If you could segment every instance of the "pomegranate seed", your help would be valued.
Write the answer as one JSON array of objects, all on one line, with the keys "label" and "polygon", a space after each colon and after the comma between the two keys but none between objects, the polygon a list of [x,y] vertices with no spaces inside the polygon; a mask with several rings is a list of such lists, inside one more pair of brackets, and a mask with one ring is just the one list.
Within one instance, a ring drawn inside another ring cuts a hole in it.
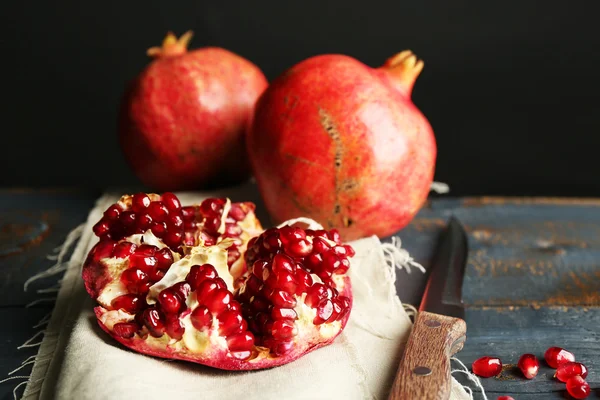
[{"label": "pomegranate seed", "polygon": [[246,351],[251,350],[254,345],[254,335],[249,331],[239,333],[230,335],[227,338],[227,343],[230,351]]},{"label": "pomegranate seed", "polygon": [[573,398],[578,399],[584,399],[588,397],[591,393],[591,389],[588,383],[580,376],[574,376],[567,380],[566,387],[568,392]]},{"label": "pomegranate seed", "polygon": [[284,291],[280,290],[274,290],[270,298],[274,306],[286,308],[292,308],[296,306],[296,299],[290,294]]},{"label": "pomegranate seed", "polygon": [[208,198],[201,203],[199,210],[204,217],[213,216],[216,214],[220,214],[222,211],[226,201],[223,199],[212,198]]},{"label": "pomegranate seed", "polygon": [[144,193],[138,193],[133,196],[131,208],[135,213],[139,213],[144,212],[146,208],[148,208],[151,202],[150,198]]},{"label": "pomegranate seed", "polygon": [[141,214],[137,216],[136,223],[136,227],[140,230],[145,232],[145,231],[151,227],[153,221],[152,220],[151,216],[147,214]]},{"label": "pomegranate seed", "polygon": [[207,217],[204,221],[203,227],[209,234],[213,234],[214,235],[218,234],[218,231],[221,225],[221,220],[220,218],[215,216],[216,217]]},{"label": "pomegranate seed", "polygon": [[328,236],[327,231],[323,230],[318,230],[314,231],[314,236],[326,238],[328,238]]},{"label": "pomegranate seed", "polygon": [[264,272],[267,268],[269,266],[269,262],[265,260],[256,260],[252,266],[252,271],[254,275],[258,278],[262,280],[264,279]]},{"label": "pomegranate seed", "polygon": [[167,269],[170,267],[174,260],[173,255],[170,249],[168,248],[164,248],[159,250],[155,253],[155,256],[157,260],[157,264],[159,268],[163,269]]},{"label": "pomegranate seed", "polygon": [[347,250],[346,246],[340,245],[336,245],[338,246],[333,247],[333,252],[339,256],[346,256],[347,254]]},{"label": "pomegranate seed", "polygon": [[338,306],[340,310],[338,314],[336,319],[339,320],[343,320],[350,311],[350,302],[348,298],[344,296],[340,296],[333,300],[334,306],[334,310],[338,310],[337,309]]},{"label": "pomegranate seed", "polygon": [[185,307],[185,300],[191,291],[191,287],[189,283],[185,282],[179,282],[170,287],[180,298],[183,302],[183,306]]},{"label": "pomegranate seed", "polygon": [[216,269],[210,264],[205,264],[201,266],[197,265],[193,265],[190,269],[190,271],[186,277],[186,281],[191,285],[192,290],[197,290],[200,284],[204,281],[208,279],[216,279],[217,275]]},{"label": "pomegranate seed", "polygon": [[169,212],[165,205],[160,201],[154,201],[149,205],[148,209],[148,213],[152,218],[154,220],[158,222],[165,222],[169,213]]},{"label": "pomegranate seed", "polygon": [[340,262],[340,266],[333,271],[333,273],[338,274],[345,274],[348,272],[350,265],[350,261],[346,258],[341,258]]},{"label": "pomegranate seed", "polygon": [[340,256],[339,258],[335,253],[332,252],[324,253],[322,267],[322,271],[325,272],[329,273],[329,276],[335,270],[341,266]]},{"label": "pomegranate seed", "polygon": [[312,242],[313,248],[313,253],[316,254],[320,254],[329,251],[331,247],[330,246],[324,239],[317,237],[313,239],[313,244]]},{"label": "pomegranate seed", "polygon": [[227,250],[227,256],[228,254],[227,263],[230,268],[241,256],[241,254],[235,245],[231,245]]},{"label": "pomegranate seed", "polygon": [[291,258],[284,254],[276,254],[273,258],[271,267],[272,271],[276,274],[281,274],[279,273],[286,272],[293,273],[295,266]]},{"label": "pomegranate seed", "polygon": [[197,222],[195,221],[184,221],[184,226],[183,224],[184,230],[185,232],[194,231],[197,227]]},{"label": "pomegranate seed", "polygon": [[266,311],[269,307],[269,304],[266,299],[256,296],[251,300],[251,306],[253,310],[258,312],[262,311]]},{"label": "pomegranate seed", "polygon": [[223,336],[228,336],[235,333],[239,333],[243,319],[241,313],[238,311],[227,310],[229,311],[222,312],[218,317],[219,325],[219,333]]},{"label": "pomegranate seed", "polygon": [[282,245],[282,243],[279,237],[279,234],[275,232],[269,235],[265,236],[262,242],[262,245],[265,250],[270,253],[273,253],[280,249]]},{"label": "pomegranate seed", "polygon": [[165,330],[168,336],[174,339],[178,340],[182,339],[184,332],[185,334],[185,329],[182,325],[181,322],[176,314],[171,315],[167,315],[166,320],[165,326]]},{"label": "pomegranate seed", "polygon": [[227,286],[225,282],[222,278],[218,277],[219,278],[215,278],[215,280],[214,280],[217,285],[217,288],[226,289],[227,289]]},{"label": "pomegranate seed", "polygon": [[539,363],[535,355],[531,354],[523,354],[520,358],[517,365],[523,374],[527,379],[532,379],[538,374],[539,368]]},{"label": "pomegranate seed", "polygon": [[342,309],[342,305],[338,302],[336,300],[338,299],[334,299],[331,301],[333,306],[333,311],[330,317],[326,322],[330,323],[336,321],[341,313]]},{"label": "pomegranate seed", "polygon": [[233,204],[232,204],[229,212],[228,215],[230,217],[236,221],[241,221],[245,219],[246,215],[241,206],[239,203],[235,203]]},{"label": "pomegranate seed", "polygon": [[147,256],[141,255],[136,252],[130,256],[129,260],[129,268],[136,268],[140,269],[145,272],[149,272],[153,271],[155,266],[157,265],[157,261],[156,257],[152,256]]},{"label": "pomegranate seed", "polygon": [[499,358],[486,356],[478,359],[473,362],[472,366],[472,370],[475,375],[482,377],[487,378],[498,375],[502,369],[502,363]]},{"label": "pomegranate seed", "polygon": [[226,223],[225,226],[225,234],[233,237],[241,235],[243,230],[242,229],[237,223]]},{"label": "pomegranate seed", "polygon": [[320,283],[316,283],[307,290],[307,296],[306,294],[305,302],[309,307],[316,308],[321,301],[321,300],[326,298],[326,289],[324,285]]},{"label": "pomegranate seed", "polygon": [[183,236],[183,231],[181,230],[168,230],[163,239],[164,239],[165,244],[172,248],[176,247],[181,243]]},{"label": "pomegranate seed", "polygon": [[201,305],[194,309],[190,316],[191,321],[193,326],[198,330],[202,330],[209,329],[212,325],[213,318],[207,307]]},{"label": "pomegranate seed", "polygon": [[176,195],[170,192],[166,192],[162,194],[161,199],[169,211],[175,211],[180,209],[181,208],[181,204],[179,200]]},{"label": "pomegranate seed", "polygon": [[578,375],[582,377],[582,378],[586,378],[588,374],[587,368],[584,364],[577,362],[567,362],[559,365],[554,376],[561,382],[566,382],[570,378]]},{"label": "pomegranate seed", "polygon": [[277,276],[276,284],[274,288],[281,289],[289,293],[295,293],[297,289],[298,285],[297,281],[291,273],[287,271],[281,271]]},{"label": "pomegranate seed", "polygon": [[251,275],[246,282],[245,289],[250,295],[254,295],[257,294],[263,285],[263,284],[260,279],[253,275]]},{"label": "pomegranate seed", "polygon": [[322,254],[310,254],[305,260],[305,264],[307,269],[312,272],[321,270],[321,266],[323,261],[323,257]]},{"label": "pomegranate seed", "polygon": [[111,228],[110,222],[107,221],[103,219],[102,219],[96,223],[93,227],[93,231],[96,236],[101,237],[109,233]]},{"label": "pomegranate seed", "polygon": [[151,227],[151,230],[154,235],[159,238],[163,238],[167,230],[167,225],[163,222],[154,222]]},{"label": "pomegranate seed", "polygon": [[313,246],[308,240],[304,239],[299,239],[301,240],[290,242],[287,246],[287,250],[292,256],[297,257],[304,257],[308,255],[312,252]]},{"label": "pomegranate seed", "polygon": [[183,207],[181,210],[181,215],[184,222],[189,222],[194,220],[196,212],[196,208],[192,206],[186,206],[188,207]]},{"label": "pomegranate seed", "polygon": [[323,299],[317,307],[317,314],[312,322],[316,325],[319,325],[326,322],[333,314],[333,302],[329,299]]},{"label": "pomegranate seed", "polygon": [[561,363],[572,362],[576,360],[574,354],[562,348],[558,347],[551,347],[546,350],[544,356],[545,360],[548,365],[552,368],[557,368]]},{"label": "pomegranate seed", "polygon": [[165,331],[164,318],[158,310],[154,308],[149,308],[143,311],[143,318],[144,324],[148,330],[150,334],[154,337],[161,337]]},{"label": "pomegranate seed", "polygon": [[182,307],[182,300],[172,289],[168,288],[161,291],[158,296],[158,303],[160,304],[161,308],[165,313],[170,314],[174,314],[179,312]]},{"label": "pomegranate seed", "polygon": [[113,253],[113,257],[121,258],[125,258],[130,256],[130,255],[134,253],[137,247],[136,244],[129,242],[125,241],[127,242],[122,242],[117,244],[115,248]]},{"label": "pomegranate seed", "polygon": [[168,216],[167,224],[170,230],[171,229],[175,228],[177,230],[178,230],[183,227],[184,223],[183,220],[181,216],[176,214],[172,214]]},{"label": "pomegranate seed", "polygon": [[327,235],[328,238],[338,244],[342,243],[341,242],[341,237],[339,231],[336,229],[331,229]]},{"label": "pomegranate seed", "polygon": [[109,221],[117,221],[122,211],[121,207],[117,204],[114,204],[108,208],[104,213],[104,219],[108,220]]},{"label": "pomegranate seed", "polygon": [[120,280],[125,286],[129,292],[142,294],[144,292],[144,288],[143,284],[148,282],[149,278],[148,275],[139,269],[135,268],[131,268],[124,271],[121,275]]},{"label": "pomegranate seed", "polygon": [[145,304],[145,301],[137,295],[129,293],[124,295],[119,296],[112,300],[111,305],[114,310],[122,309],[131,314],[135,314],[141,310]]},{"label": "pomegranate seed", "polygon": [[141,244],[143,245],[138,246],[135,251],[136,255],[147,256],[153,256],[158,248],[156,246],[145,244]]},{"label": "pomegranate seed", "polygon": [[306,292],[307,288],[312,286],[313,284],[313,280],[311,275],[303,269],[301,268],[297,268],[296,271],[296,279],[299,284],[298,286],[298,290],[296,292],[297,296],[304,292]]},{"label": "pomegranate seed", "polygon": [[297,333],[297,329],[293,321],[285,319],[275,320],[271,328],[271,334],[275,340],[279,340],[288,339],[294,337]]},{"label": "pomegranate seed", "polygon": [[347,257],[353,257],[356,253],[354,249],[349,245],[344,245],[345,249],[346,249],[346,253]]},{"label": "pomegranate seed", "polygon": [[500,396],[496,399],[499,400],[516,400],[513,397],[509,396]]},{"label": "pomegranate seed", "polygon": [[230,309],[232,311],[241,311],[241,308],[240,303],[234,300],[232,300],[230,304],[229,310]]},{"label": "pomegranate seed", "polygon": [[298,318],[297,314],[294,309],[286,308],[285,308],[274,306],[271,311],[271,316],[274,320],[285,319],[290,319],[294,320]]},{"label": "pomegranate seed", "polygon": [[121,214],[119,218],[119,222],[126,228],[130,229],[134,227],[136,223],[136,215],[134,212],[130,211],[126,211],[122,213]]},{"label": "pomegranate seed", "polygon": [[133,322],[121,322],[113,325],[113,331],[117,336],[128,339],[132,338],[139,329],[138,323]]},{"label": "pomegranate seed", "polygon": [[220,285],[216,281],[216,279],[206,279],[200,283],[196,289],[198,302],[205,305],[204,301],[211,296],[214,291],[220,289]]},{"label": "pomegranate seed", "polygon": [[161,280],[165,275],[167,270],[156,268],[149,272],[149,277],[152,282],[156,282]]}]

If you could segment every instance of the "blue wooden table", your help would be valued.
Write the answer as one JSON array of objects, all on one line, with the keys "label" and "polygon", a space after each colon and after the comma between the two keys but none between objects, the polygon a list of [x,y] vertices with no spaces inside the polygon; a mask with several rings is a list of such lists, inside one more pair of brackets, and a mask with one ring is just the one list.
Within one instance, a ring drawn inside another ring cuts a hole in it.
[{"label": "blue wooden table", "polygon": [[[467,310],[468,340],[458,357],[467,365],[480,356],[493,355],[500,357],[507,366],[499,377],[482,380],[490,400],[507,393],[518,400],[567,399],[564,385],[552,379],[553,371],[542,362],[541,372],[536,379],[529,381],[521,378],[514,365],[522,353],[534,353],[541,358],[546,348],[555,345],[568,348],[590,369],[588,380],[593,389],[590,399],[600,399],[600,200],[522,199],[478,198],[458,199],[436,198],[428,203],[409,227],[398,233],[405,248],[427,268],[430,263],[439,234],[450,216],[455,214],[468,230],[470,251],[463,292]],[[35,281],[25,293],[22,284],[32,275],[51,266],[54,262],[45,258],[60,244],[71,229],[83,222],[99,193],[70,190],[1,190],[0,195],[0,370],[0,380],[29,356],[36,354],[36,348],[16,348],[41,329],[33,327],[53,308],[50,301],[24,307],[40,297],[35,290],[50,286],[57,278]],[[418,306],[427,275],[398,273],[397,289],[401,300]],[[0,399],[11,399],[15,380],[0,385]],[[27,375],[29,368],[22,371],[16,374]]]}]

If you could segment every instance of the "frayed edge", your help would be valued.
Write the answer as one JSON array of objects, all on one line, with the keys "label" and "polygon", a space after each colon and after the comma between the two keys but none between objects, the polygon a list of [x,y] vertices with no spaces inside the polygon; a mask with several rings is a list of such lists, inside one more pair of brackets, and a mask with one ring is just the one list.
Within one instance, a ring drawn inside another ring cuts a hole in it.
[{"label": "frayed edge", "polygon": [[324,229],[322,225],[312,219],[303,217],[298,217],[300,218],[296,218],[288,220],[278,225],[277,228],[280,228],[286,226],[292,226],[298,223],[306,224],[307,228],[305,229],[320,230]]},{"label": "frayed edge", "polygon": [[40,298],[33,301],[29,303],[25,306],[25,308],[29,308],[41,303],[52,303],[56,302],[57,297],[51,297],[49,298]]},{"label": "frayed edge", "polygon": [[81,224],[71,231],[67,236],[62,245],[54,249],[55,252],[58,251],[58,255],[49,256],[48,258],[57,262],[46,270],[32,276],[24,284],[24,291],[27,291],[29,285],[37,280],[53,276],[66,270],[69,264],[62,261],[74,243],[76,243],[81,236],[84,230],[85,224]]},{"label": "frayed edge", "polygon": [[441,182],[433,181],[430,187],[430,190],[436,193],[441,194],[445,194],[450,192],[450,188],[448,184]]},{"label": "frayed edge", "polygon": [[[460,373],[466,375],[469,380],[474,383],[476,388],[478,388],[481,394],[483,400],[489,400],[487,396],[479,378],[469,371],[468,369],[462,361],[455,357],[452,357],[451,360],[457,363],[460,368],[456,369],[451,369],[451,374]],[[473,391],[470,387],[463,385],[463,388],[467,391],[471,398],[473,400]]]},{"label": "frayed edge", "polygon": [[425,268],[419,263],[414,260],[406,249],[402,248],[402,243],[400,238],[395,236],[391,238],[391,243],[382,243],[382,249],[386,263],[390,266],[393,266],[399,270],[403,270],[410,274],[412,267],[416,268],[423,273],[426,272]]},{"label": "frayed edge", "polygon": [[418,313],[418,312],[417,308],[410,304],[403,303],[403,307],[409,318],[414,322]]},{"label": "frayed edge", "polygon": [[52,312],[51,312],[47,314],[35,325],[31,327],[35,329],[38,328],[44,325],[48,324],[51,318]]},{"label": "frayed edge", "polygon": [[25,341],[22,345],[17,347],[17,349],[27,348],[36,347],[40,345],[41,345],[42,341],[37,342],[35,343],[31,343],[37,338],[45,333],[45,330],[41,330],[37,332],[32,336],[32,337]]}]

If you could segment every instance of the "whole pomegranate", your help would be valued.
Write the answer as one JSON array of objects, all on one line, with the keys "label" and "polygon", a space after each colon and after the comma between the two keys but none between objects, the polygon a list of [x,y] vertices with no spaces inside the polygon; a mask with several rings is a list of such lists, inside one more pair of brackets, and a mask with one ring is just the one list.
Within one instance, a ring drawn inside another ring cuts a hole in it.
[{"label": "whole pomegranate", "polygon": [[90,252],[84,264],[82,273],[87,292],[100,304],[94,310],[100,327],[123,345],[138,352],[159,357],[185,360],[227,370],[245,370],[267,368],[284,364],[333,341],[346,326],[352,304],[351,285],[347,273],[354,251],[350,246],[342,244],[337,231],[313,230],[289,226],[262,231],[251,203],[233,203],[227,199],[207,199],[199,205],[183,207],[171,192],[161,195],[139,193],[133,196],[123,196],[120,201],[108,208],[93,230],[101,239]]},{"label": "whole pomegranate", "polygon": [[186,47],[192,35],[189,31],[178,40],[171,32],[166,36],[161,47],[155,47],[148,50],[148,55],[155,58],[141,73],[126,92],[121,109],[119,125],[120,143],[126,158],[135,173],[144,184],[157,190],[180,190],[223,185],[239,182],[249,177],[249,168],[245,150],[244,137],[256,101],[267,85],[266,79],[258,67],[247,60],[225,49],[213,47],[202,48],[187,52]]},{"label": "whole pomegranate", "polygon": [[409,223],[426,199],[433,179],[436,155],[436,144],[430,124],[412,102],[410,96],[413,85],[423,66],[410,51],[404,51],[387,60],[382,67],[373,69],[350,57],[342,55],[321,55],[300,62],[275,80],[259,99],[247,141],[250,159],[258,185],[267,208],[276,222],[300,216],[313,218],[328,228],[337,228],[348,240],[370,235],[386,236],[395,232]]}]

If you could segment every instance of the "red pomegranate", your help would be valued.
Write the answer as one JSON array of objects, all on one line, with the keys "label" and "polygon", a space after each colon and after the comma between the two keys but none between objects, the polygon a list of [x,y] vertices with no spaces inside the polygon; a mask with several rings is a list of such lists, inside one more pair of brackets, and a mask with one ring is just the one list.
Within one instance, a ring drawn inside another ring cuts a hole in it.
[{"label": "red pomegranate", "polygon": [[249,167],[245,150],[244,137],[256,100],[268,83],[259,68],[247,60],[225,49],[213,47],[202,48],[187,52],[186,47],[192,35],[190,31],[178,39],[170,32],[164,40],[162,46],[149,49],[148,55],[155,58],[141,73],[126,92],[121,109],[119,125],[120,142],[126,158],[135,173],[145,185],[158,190],[181,190],[224,185],[242,181],[249,177]]},{"label": "red pomegranate", "polygon": [[247,141],[250,160],[266,207],[276,222],[300,216],[310,217],[329,228],[337,228],[348,240],[370,235],[386,236],[395,232],[409,223],[426,199],[433,179],[436,154],[436,144],[430,124],[410,99],[412,87],[423,66],[410,51],[404,51],[389,59],[382,67],[373,69],[350,57],[339,55],[321,55],[300,62],[275,80],[259,99]]},{"label": "red pomegranate", "polygon": [[309,352],[332,342],[346,325],[352,304],[351,285],[347,273],[354,250],[340,241],[337,231],[312,230],[289,226],[262,231],[251,203],[232,203],[227,199],[207,199],[198,206],[181,207],[178,198],[170,193],[160,195],[139,193],[133,196],[123,196],[119,202],[108,208],[93,230],[101,239],[90,252],[83,266],[83,277],[87,291],[99,304],[95,311],[100,327],[120,343],[138,352],[159,357],[185,360],[227,370],[245,370],[267,368],[288,363]]}]

